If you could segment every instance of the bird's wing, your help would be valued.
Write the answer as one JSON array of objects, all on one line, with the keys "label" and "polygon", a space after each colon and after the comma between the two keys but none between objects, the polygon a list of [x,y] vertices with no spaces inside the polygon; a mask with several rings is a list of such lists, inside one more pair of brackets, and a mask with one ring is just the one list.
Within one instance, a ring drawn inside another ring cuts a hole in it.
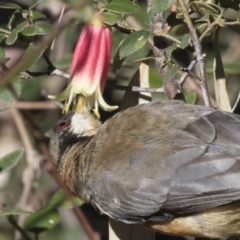
[{"label": "bird's wing", "polygon": [[[156,103],[140,107],[139,111],[127,111],[118,115],[104,125],[102,130],[96,137],[100,141],[94,152],[94,157],[102,160],[91,164],[94,171],[92,181],[88,186],[93,186],[93,200],[100,209],[117,219],[126,222],[142,222],[147,220],[158,221],[165,221],[179,214],[192,212],[210,208],[234,201],[240,198],[240,184],[238,176],[240,169],[238,157],[240,153],[240,142],[239,133],[235,133],[240,127],[239,119],[220,112],[220,116],[214,116],[219,113],[206,107],[197,107],[176,102],[169,103]],[[235,145],[231,145],[235,140],[239,141]],[[195,204],[201,207],[194,210]],[[126,117],[129,122],[123,122]],[[116,137],[111,138],[111,134]],[[184,192],[188,188],[189,192]],[[230,137],[229,142],[226,141]]]},{"label": "bird's wing", "polygon": [[162,205],[162,210],[169,213],[184,214],[195,212],[219,206],[240,200],[240,117],[232,114],[217,111],[204,116],[196,122],[187,126],[186,130],[193,135],[203,139],[206,133],[203,121],[208,121],[209,125],[212,125],[216,133],[213,139],[211,140],[207,150],[200,158],[179,168],[176,172],[172,182],[171,191],[166,202]]}]

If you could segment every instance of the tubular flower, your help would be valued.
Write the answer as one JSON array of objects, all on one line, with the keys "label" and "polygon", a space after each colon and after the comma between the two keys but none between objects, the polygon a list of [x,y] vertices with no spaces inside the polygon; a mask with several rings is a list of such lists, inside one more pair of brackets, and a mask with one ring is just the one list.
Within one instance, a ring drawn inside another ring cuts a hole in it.
[{"label": "tubular flower", "polygon": [[84,96],[88,108],[92,109],[93,106],[95,112],[98,116],[98,108],[99,106],[106,111],[112,111],[118,108],[117,106],[110,106],[103,100],[102,93],[105,85],[111,57],[111,30],[105,26],[98,20],[90,24],[85,25],[81,33],[76,46],[71,64],[69,85],[67,87],[63,92],[56,96],[49,96],[50,98],[59,101],[67,100],[64,107],[63,112],[68,112],[69,109],[74,98],[77,94]]}]

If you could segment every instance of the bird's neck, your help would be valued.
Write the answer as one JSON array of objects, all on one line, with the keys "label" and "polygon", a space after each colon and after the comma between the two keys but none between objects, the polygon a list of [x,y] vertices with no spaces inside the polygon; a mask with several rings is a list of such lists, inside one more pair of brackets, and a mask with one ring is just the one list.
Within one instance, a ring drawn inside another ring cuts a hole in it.
[{"label": "bird's neck", "polygon": [[81,185],[85,183],[84,182],[81,176],[81,173],[79,173],[80,169],[79,166],[80,162],[85,161],[86,155],[84,154],[84,150],[88,144],[91,138],[87,139],[83,139],[85,140],[74,144],[67,148],[65,152],[61,158],[61,160],[58,165],[57,168],[60,175],[63,180],[69,188],[73,194],[78,195],[79,195],[79,186],[81,189]]}]

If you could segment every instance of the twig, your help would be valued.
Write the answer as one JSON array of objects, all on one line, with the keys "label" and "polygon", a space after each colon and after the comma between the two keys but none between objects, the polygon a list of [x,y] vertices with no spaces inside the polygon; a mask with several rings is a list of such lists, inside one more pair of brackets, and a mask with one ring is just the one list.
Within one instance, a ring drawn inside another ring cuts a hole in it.
[{"label": "twig", "polygon": [[114,83],[114,85],[107,83],[106,87],[109,88],[117,90],[129,91],[136,92],[141,92],[158,93],[165,93],[163,88],[149,88],[134,86],[127,86],[115,85]]},{"label": "twig", "polygon": [[0,109],[5,109],[9,108],[22,109],[28,110],[30,109],[34,110],[43,109],[56,109],[61,107],[53,101],[51,101],[45,102],[47,101],[41,102],[29,102],[19,101],[17,102],[12,102],[14,103],[8,102],[0,102]]},{"label": "twig", "polygon": [[[31,193],[32,185],[36,176],[36,172],[39,172],[40,168],[39,167],[40,157],[34,149],[33,145],[25,126],[21,115],[17,109],[13,109],[9,110],[11,111],[12,117],[15,123],[21,137],[22,141],[24,145],[26,158],[27,165],[25,169],[24,169],[22,181],[23,183],[23,190],[19,201],[16,205],[21,209],[25,209],[30,207],[29,204],[29,197]],[[18,219],[18,224],[21,226],[23,223],[26,216],[23,214],[21,214]],[[16,233],[15,235],[15,239],[20,239],[20,235]]]},{"label": "twig", "polygon": [[56,75],[54,76],[58,76],[68,79],[70,78],[70,74],[62,71],[58,69],[55,69],[51,74],[52,76]]},{"label": "twig", "polygon": [[31,239],[28,235],[24,230],[24,229],[21,228],[15,220],[13,216],[9,215],[11,216],[8,216],[6,217],[10,224],[11,223],[15,228],[15,229],[19,231],[19,232],[25,240],[31,240]]},{"label": "twig", "polygon": [[181,77],[178,81],[179,85],[182,85],[185,81],[187,77],[189,74],[189,73],[195,65],[197,62],[197,61],[198,60],[194,59],[187,68],[186,70],[187,70]]},{"label": "twig", "polygon": [[201,78],[200,85],[201,86],[203,93],[203,95],[206,107],[207,106],[211,106],[208,90],[206,82],[205,67],[204,58],[202,53],[202,49],[200,41],[197,35],[196,30],[193,25],[186,6],[183,0],[178,0],[182,9],[183,15],[189,29],[190,34],[193,44],[196,55],[196,59],[198,63],[200,74],[200,80]]},{"label": "twig", "polygon": [[[64,4],[61,10],[61,11],[57,24],[61,24],[60,23],[63,17],[64,11],[65,13],[65,7],[66,7]],[[50,50],[53,50],[55,43],[56,39],[55,37],[51,45]]]},{"label": "twig", "polygon": [[[31,240],[31,239],[25,231],[25,230],[20,227],[17,223],[12,215],[10,215],[6,216],[6,217],[10,224],[14,226],[14,228],[18,230],[21,234],[24,239],[27,240]],[[5,208],[3,204],[1,202],[0,205],[0,212],[4,212],[5,210]]]},{"label": "twig", "polygon": [[56,68],[52,63],[47,54],[44,52],[43,55],[44,60],[45,60],[48,65],[49,72],[50,70],[51,72],[55,70]]}]

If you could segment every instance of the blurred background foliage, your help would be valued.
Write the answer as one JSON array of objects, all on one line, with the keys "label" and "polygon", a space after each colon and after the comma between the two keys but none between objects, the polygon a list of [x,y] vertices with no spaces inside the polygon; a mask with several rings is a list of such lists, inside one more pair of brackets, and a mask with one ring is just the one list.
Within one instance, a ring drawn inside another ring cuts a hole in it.
[{"label": "blurred background foliage", "polygon": [[[88,5],[84,5],[85,1],[81,0],[21,0],[9,1],[0,1],[0,124],[0,240],[25,239],[17,232],[13,222],[18,223],[31,239],[48,239],[69,240],[88,239],[85,232],[71,209],[72,204],[59,189],[58,185],[52,175],[42,150],[48,143],[49,132],[61,115],[61,103],[55,103],[48,100],[47,94],[55,95],[59,93],[67,86],[67,80],[59,76],[50,76],[55,68],[68,73],[74,48],[82,28],[82,22],[87,19],[90,9],[104,7],[105,22],[113,26],[112,31],[112,59],[111,66],[108,76],[108,83],[104,92],[105,99],[110,105],[120,104],[125,91],[114,89],[114,85],[128,86],[131,79],[149,52],[148,39],[160,35],[150,29],[152,18],[159,11],[164,11],[164,16],[172,27],[168,34],[175,38],[175,44],[170,39],[171,50],[162,51],[169,56],[169,64],[172,77],[181,77],[181,70],[189,65],[193,58],[193,49],[190,43],[189,29],[184,21],[171,25],[171,19],[174,23],[182,19],[181,11],[177,12],[178,16],[172,19],[173,7],[173,1],[153,1],[153,7],[147,12],[147,1],[113,0],[88,1]],[[235,104],[240,88],[239,80],[240,72],[240,46],[239,6],[240,1],[236,0],[226,1],[185,1],[199,35],[209,26],[213,23],[222,27],[219,39],[219,47],[227,81],[227,90],[231,105]],[[213,38],[216,28],[212,27],[203,39],[202,44],[206,62],[207,82],[213,106],[217,107],[214,97],[213,56],[216,45]],[[74,199],[74,204],[80,206],[98,239],[108,239],[107,218],[79,200]],[[187,103],[203,104],[202,92],[194,76],[199,74],[195,68],[184,84],[183,89]],[[147,60],[150,67],[149,74],[150,87],[158,88],[162,86],[162,79],[156,66],[154,56]],[[160,93],[152,93],[152,100],[162,100],[167,99],[165,95]],[[218,18],[236,23],[225,26],[223,22],[216,22]],[[115,113],[101,113],[102,121]],[[45,134],[45,138],[36,138],[39,131]],[[60,16],[64,8],[64,14],[63,21]],[[240,107],[236,107],[235,112],[239,113]],[[6,76],[10,72],[10,80]],[[26,121],[30,115],[31,121]],[[37,127],[32,127],[31,123]],[[49,41],[48,36],[52,37]]]}]

